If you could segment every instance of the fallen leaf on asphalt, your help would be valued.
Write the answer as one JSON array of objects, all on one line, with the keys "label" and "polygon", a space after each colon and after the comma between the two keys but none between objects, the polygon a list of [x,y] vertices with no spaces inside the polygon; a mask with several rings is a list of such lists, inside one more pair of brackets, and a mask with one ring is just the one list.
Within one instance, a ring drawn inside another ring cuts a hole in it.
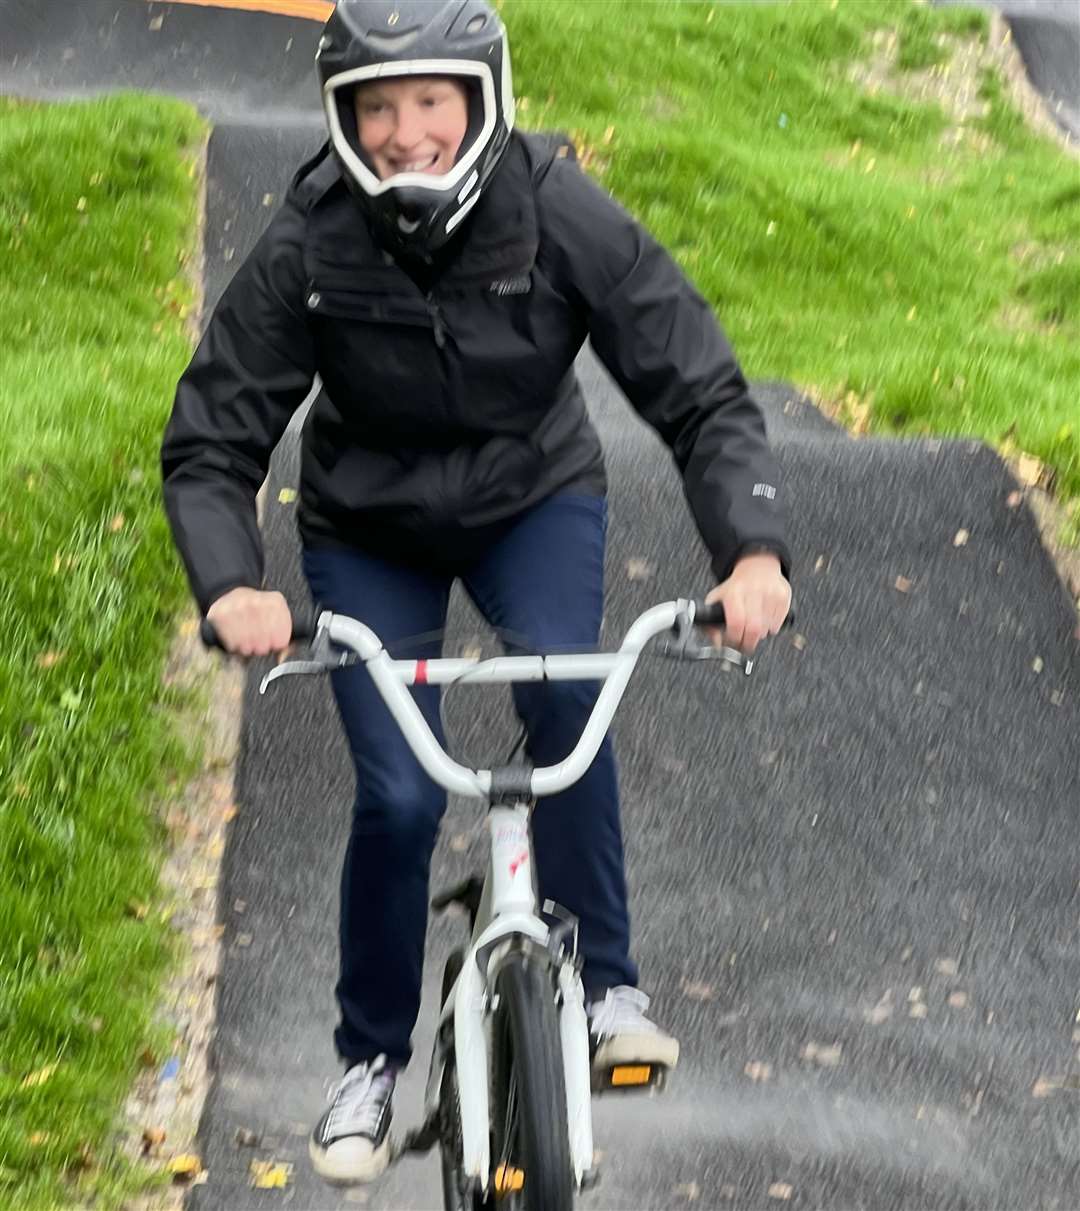
[{"label": "fallen leaf on asphalt", "polygon": [[450,840],[449,844],[452,851],[458,853],[465,852],[468,847],[468,837],[463,834],[456,834]]},{"label": "fallen leaf on asphalt", "polygon": [[49,1080],[59,1067],[59,1062],[55,1062],[41,1068],[24,1078],[20,1085],[20,1089],[25,1089],[38,1087],[44,1084]]},{"label": "fallen leaf on asphalt", "polygon": [[1031,1095],[1036,1098],[1044,1098],[1061,1088],[1061,1084],[1060,1079],[1040,1077],[1036,1081],[1031,1091]]},{"label": "fallen leaf on asphalt", "polygon": [[768,1188],[768,1197],[780,1200],[789,1200],[793,1194],[793,1188],[790,1184],[783,1182],[774,1182]]},{"label": "fallen leaf on asphalt", "polygon": [[166,1169],[173,1177],[174,1181],[181,1182],[192,1181],[202,1170],[201,1160],[196,1154],[181,1154],[168,1162]]},{"label": "fallen leaf on asphalt", "polygon": [[842,1045],[836,1044],[824,1046],[809,1041],[804,1047],[801,1053],[803,1059],[814,1062],[825,1067],[836,1067],[841,1062]]},{"label": "fallen leaf on asphalt", "polygon": [[902,576],[897,576],[894,585],[895,589],[902,593],[908,593],[911,589],[913,585],[913,580]]},{"label": "fallen leaf on asphalt", "polygon": [[753,1061],[746,1064],[744,1068],[744,1072],[750,1079],[756,1083],[768,1081],[771,1078],[772,1072],[771,1066],[767,1063]]},{"label": "fallen leaf on asphalt", "polygon": [[684,978],[680,986],[683,993],[691,1000],[702,1001],[712,1000],[714,995],[713,986],[707,983],[688,980]]},{"label": "fallen leaf on asphalt", "polygon": [[917,1019],[925,1019],[928,1015],[928,1010],[926,1005],[921,1002],[917,1002],[910,1005],[908,1011],[909,1017]]},{"label": "fallen leaf on asphalt", "polygon": [[640,581],[648,579],[652,574],[652,567],[647,561],[640,559],[631,559],[627,561],[626,570],[627,577],[632,581]]},{"label": "fallen leaf on asphalt", "polygon": [[799,633],[795,633],[792,637],[792,645],[799,651],[805,650],[807,643],[806,637]]},{"label": "fallen leaf on asphalt", "polygon": [[1032,663],[1032,671],[1039,675],[1045,667],[1042,658],[1037,656]]},{"label": "fallen leaf on asphalt", "polygon": [[864,1019],[871,1024],[878,1026],[892,1016],[893,1010],[891,990],[886,992],[873,1008],[864,1012]]},{"label": "fallen leaf on asphalt", "polygon": [[1058,706],[1063,705],[1064,699],[1064,691],[1056,690],[1050,692],[1050,700],[1053,705]]},{"label": "fallen leaf on asphalt", "polygon": [[958,964],[956,960],[947,958],[942,958],[935,960],[934,968],[939,974],[947,976],[955,976],[958,971]]},{"label": "fallen leaf on asphalt", "polygon": [[947,1000],[949,1005],[954,1008],[963,1008],[967,1006],[968,1002],[968,998],[966,992],[958,990],[949,994]]},{"label": "fallen leaf on asphalt", "polygon": [[164,17],[160,15],[151,19],[149,26],[150,31],[156,32],[161,30],[163,25]]},{"label": "fallen leaf on asphalt", "polygon": [[263,1189],[283,1189],[287,1186],[293,1171],[293,1165],[285,1163],[254,1161],[250,1164],[251,1180],[251,1185],[256,1188]]},{"label": "fallen leaf on asphalt", "polygon": [[954,537],[953,543],[954,547],[960,547],[966,545],[970,536],[969,531],[965,529],[959,529]]},{"label": "fallen leaf on asphalt", "polygon": [[246,948],[251,946],[253,939],[252,934],[241,933],[236,936],[235,941],[237,946]]},{"label": "fallen leaf on asphalt", "polygon": [[236,1130],[234,1137],[234,1142],[237,1147],[258,1147],[258,1137],[256,1133],[246,1128],[241,1127]]},{"label": "fallen leaf on asphalt", "polygon": [[1016,490],[1010,492],[1006,498],[1006,504],[1009,509],[1016,509],[1023,503],[1023,492]]},{"label": "fallen leaf on asphalt", "polygon": [[913,986],[909,992],[907,999],[910,1003],[919,1002],[923,1000],[923,990],[921,986]]},{"label": "fallen leaf on asphalt", "polygon": [[689,1182],[677,1185],[674,1192],[677,1196],[685,1199],[688,1201],[695,1201],[700,1195],[700,1188],[696,1182]]}]

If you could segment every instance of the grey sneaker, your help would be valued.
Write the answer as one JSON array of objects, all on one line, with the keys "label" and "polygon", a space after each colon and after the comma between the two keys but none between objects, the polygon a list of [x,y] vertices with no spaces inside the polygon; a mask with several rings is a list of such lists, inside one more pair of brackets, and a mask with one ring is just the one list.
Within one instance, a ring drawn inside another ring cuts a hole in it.
[{"label": "grey sneaker", "polygon": [[313,1130],[309,1143],[309,1154],[316,1173],[326,1181],[339,1186],[372,1182],[386,1170],[390,1157],[389,1127],[392,1117],[392,1096],[396,1080],[396,1070],[387,1064],[385,1056],[380,1055],[373,1061],[356,1065],[330,1091],[330,1106]]},{"label": "grey sneaker", "polygon": [[679,1043],[645,1016],[650,998],[637,988],[623,985],[608,989],[603,1000],[590,1002],[587,1007],[592,1055],[592,1083],[594,1091],[630,1089],[662,1085],[667,1073],[676,1066],[679,1055]]}]

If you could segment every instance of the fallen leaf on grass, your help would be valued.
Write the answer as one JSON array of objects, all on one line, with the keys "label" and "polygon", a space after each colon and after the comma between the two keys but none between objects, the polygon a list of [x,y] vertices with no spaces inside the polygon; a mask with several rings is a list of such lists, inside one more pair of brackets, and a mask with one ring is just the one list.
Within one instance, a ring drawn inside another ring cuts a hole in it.
[{"label": "fallen leaf on grass", "polygon": [[37,1131],[30,1134],[27,1138],[29,1144],[34,1147],[38,1147],[48,1143],[52,1137],[50,1132]]},{"label": "fallen leaf on grass", "polygon": [[20,1085],[20,1089],[25,1089],[38,1087],[44,1084],[49,1080],[59,1067],[59,1061],[45,1066],[24,1078]]},{"label": "fallen leaf on grass", "polygon": [[290,1180],[293,1172],[293,1165],[285,1163],[254,1161],[250,1164],[251,1184],[254,1188],[263,1189],[285,1189]]},{"label": "fallen leaf on grass", "polygon": [[150,1154],[160,1147],[166,1138],[166,1131],[160,1127],[146,1127],[142,1133],[142,1150],[144,1155]]},{"label": "fallen leaf on grass", "polygon": [[123,528],[126,523],[126,517],[122,514],[117,514],[112,519],[109,525],[109,528],[112,533],[117,533]]},{"label": "fallen leaf on grass", "polygon": [[44,653],[39,654],[35,661],[40,669],[48,669],[53,667],[59,663],[64,659],[64,653],[60,653],[53,651],[49,651]]},{"label": "fallen leaf on grass", "polygon": [[1017,473],[1022,483],[1028,486],[1037,486],[1044,478],[1046,471],[1044,464],[1037,457],[1021,452],[1017,465]]}]

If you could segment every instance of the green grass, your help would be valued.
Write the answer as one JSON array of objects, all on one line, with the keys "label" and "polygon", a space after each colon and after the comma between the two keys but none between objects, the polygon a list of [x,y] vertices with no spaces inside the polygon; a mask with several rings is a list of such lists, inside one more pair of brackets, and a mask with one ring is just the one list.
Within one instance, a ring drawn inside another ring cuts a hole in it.
[{"label": "green grass", "polygon": [[980,87],[990,113],[969,119],[962,143],[942,144],[953,121],[937,103],[909,101],[887,86],[875,93],[847,78],[846,65],[870,56],[874,31],[895,31],[899,63],[921,69],[946,57],[935,36],[986,38],[987,18],[976,11],[917,6],[902,0],[798,0],[791,4],[629,3],[625,0],[504,0],[501,9],[509,27],[522,126],[571,130],[591,171],[671,249],[716,309],[751,377],[788,379],[882,433],[974,435],[998,445],[1008,436],[1052,467],[1063,496],[1080,494],[1080,165],[1056,144],[1032,135],[1007,103],[996,74],[984,72]]},{"label": "green grass", "polygon": [[160,506],[158,448],[176,380],[191,353],[181,314],[192,302],[180,276],[194,240],[196,191],[193,167],[203,127],[191,110],[175,102],[132,96],[50,108],[0,99],[0,350],[0,433],[0,626],[0,888],[0,1204],[6,1208],[74,1206],[94,1192],[114,1198],[133,1180],[112,1144],[116,1114],[151,1037],[149,1011],[171,950],[156,883],[164,830],[148,806],[190,768],[191,756],[176,738],[172,710],[178,703],[161,687],[163,662],[184,592]]}]

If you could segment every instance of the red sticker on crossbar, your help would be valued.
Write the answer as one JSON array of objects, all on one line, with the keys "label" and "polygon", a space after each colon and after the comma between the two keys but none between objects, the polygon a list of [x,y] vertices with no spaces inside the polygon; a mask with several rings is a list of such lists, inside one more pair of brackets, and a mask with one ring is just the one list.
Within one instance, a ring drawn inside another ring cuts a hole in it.
[{"label": "red sticker on crossbar", "polygon": [[425,659],[416,661],[416,668],[414,684],[427,684],[428,678],[427,669],[428,661]]}]

